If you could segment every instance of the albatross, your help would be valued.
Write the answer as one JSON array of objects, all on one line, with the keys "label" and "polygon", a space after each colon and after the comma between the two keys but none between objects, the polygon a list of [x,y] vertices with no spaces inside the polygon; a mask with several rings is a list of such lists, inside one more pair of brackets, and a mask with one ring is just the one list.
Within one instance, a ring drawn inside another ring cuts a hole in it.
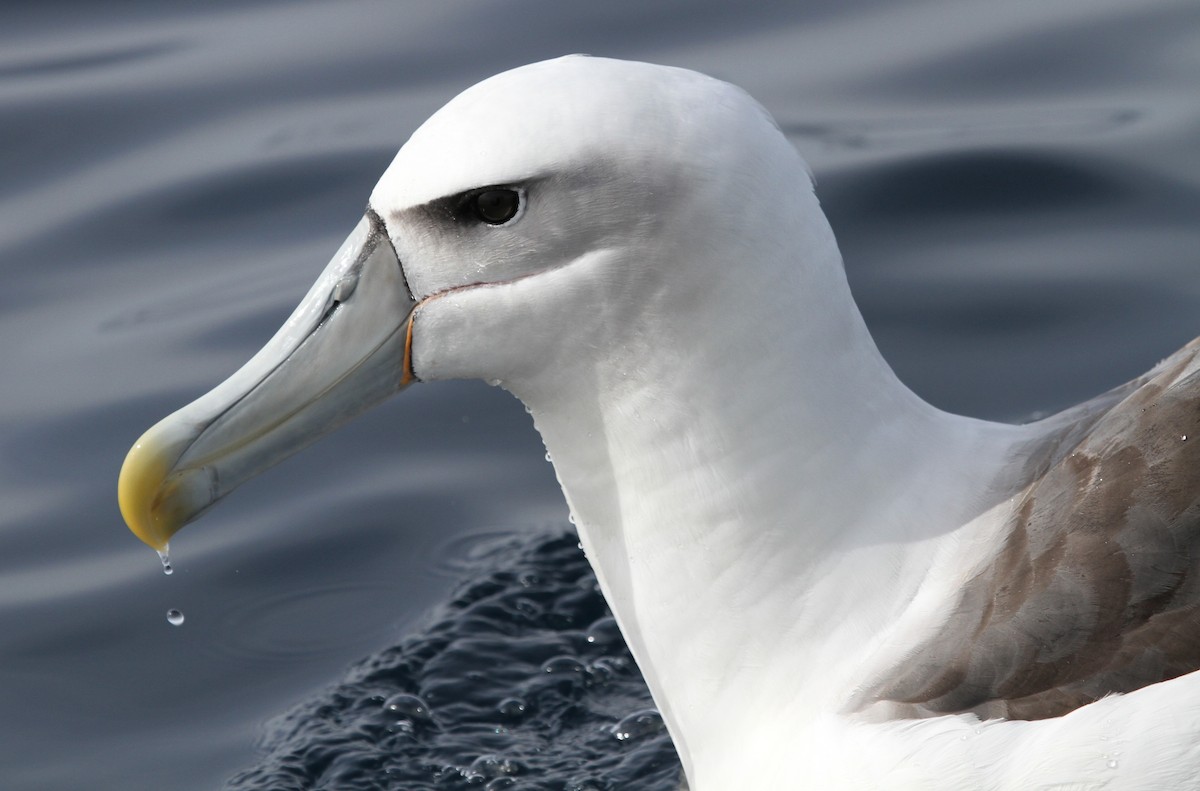
[{"label": "albatross", "polygon": [[1200,785],[1200,460],[1200,342],[1194,341],[1145,375],[1064,413],[1020,426],[948,414],[924,402],[899,380],[877,350],[849,291],[838,248],[805,164],[767,112],[741,89],[692,71],[574,55],[507,71],[464,91],[413,132],[371,193],[364,216],[287,322],[259,353],[220,386],[151,427],[128,452],[118,483],[121,513],[136,536],[161,551],[175,532],[245,481],[364,410],[414,383],[477,377],[503,386],[527,406],[551,456],[585,552],[674,741],[691,791],[734,789],[1175,790]]}]

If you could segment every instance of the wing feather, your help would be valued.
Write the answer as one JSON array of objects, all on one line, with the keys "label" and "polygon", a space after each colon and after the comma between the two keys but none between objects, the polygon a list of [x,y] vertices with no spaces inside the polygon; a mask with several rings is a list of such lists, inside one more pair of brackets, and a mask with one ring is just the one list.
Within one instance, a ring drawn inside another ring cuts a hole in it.
[{"label": "wing feather", "polygon": [[1036,450],[1032,481],[1019,494],[1005,541],[988,566],[965,583],[949,618],[871,694],[873,700],[910,704],[917,713],[928,715],[973,711],[1027,720],[1058,716],[1112,693],[1126,692],[1200,669],[1200,338],[1133,383],[1048,422],[1048,441]]}]

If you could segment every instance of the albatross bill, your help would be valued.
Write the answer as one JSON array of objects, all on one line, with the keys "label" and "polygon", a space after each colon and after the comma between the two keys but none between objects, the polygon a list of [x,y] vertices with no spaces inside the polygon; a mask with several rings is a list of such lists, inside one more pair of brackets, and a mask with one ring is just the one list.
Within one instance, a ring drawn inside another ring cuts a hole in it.
[{"label": "albatross bill", "polygon": [[214,391],[155,424],[131,447],[118,479],[118,501],[127,525],[141,540],[161,552],[176,531],[242,483],[411,383],[409,317],[414,305],[394,251],[378,217],[369,211],[344,243],[303,301],[266,347]]},{"label": "albatross bill", "polygon": [[683,69],[571,56],[524,67],[486,80],[453,99],[415,132],[373,189],[369,210],[288,322],[260,353],[222,385],[154,426],[129,452],[118,483],[121,510],[134,534],[156,548],[236,486],[413,381],[478,378],[499,382],[527,405],[550,454],[589,560],[674,740],[692,791],[724,791],[734,787],[991,791],[1039,788],[1182,791],[1200,774],[1200,343],[1193,342],[1138,379],[1046,420],[1016,427],[943,413],[905,388],[879,353],[851,296],[836,243],[815,195],[807,167],[764,109],[738,88]]}]

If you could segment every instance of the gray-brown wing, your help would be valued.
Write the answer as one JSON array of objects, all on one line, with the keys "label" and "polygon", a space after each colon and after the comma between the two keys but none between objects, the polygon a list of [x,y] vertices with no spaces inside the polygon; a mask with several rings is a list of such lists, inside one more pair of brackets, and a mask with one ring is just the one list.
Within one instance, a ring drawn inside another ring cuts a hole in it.
[{"label": "gray-brown wing", "polygon": [[1114,692],[1125,692],[1200,669],[1200,372],[1200,338],[1156,368],[1137,389],[1098,417],[1087,415],[1088,428],[1077,444],[1069,425],[1059,429],[1059,451],[1045,451],[1046,470],[1023,491],[1006,541],[990,566],[963,586],[956,611],[935,637],[906,660],[902,669],[872,693],[874,699],[912,704],[916,713],[930,715],[974,710],[1022,720],[1058,716]]}]

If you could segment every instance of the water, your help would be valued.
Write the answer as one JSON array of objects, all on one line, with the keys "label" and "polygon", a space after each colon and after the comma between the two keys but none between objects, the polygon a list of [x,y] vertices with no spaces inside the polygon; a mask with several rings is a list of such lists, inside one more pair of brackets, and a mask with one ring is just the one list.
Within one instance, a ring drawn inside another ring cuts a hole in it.
[{"label": "water", "polygon": [[[308,756],[310,778],[321,761],[372,788],[367,756],[380,706],[342,692],[368,668],[405,657],[449,628],[471,643],[488,629],[521,628],[570,589],[558,583],[485,624],[457,619],[454,593],[524,569],[569,523],[543,447],[519,403],[482,382],[417,386],[240,491],[173,541],[175,574],[165,580],[151,554],[123,528],[115,503],[115,477],[129,444],[150,424],[232,372],[275,330],[358,219],[373,184],[411,129],[459,90],[503,68],[576,50],[694,67],[743,85],[769,108],[811,163],[867,320],[900,376],[940,407],[996,419],[1022,418],[1073,403],[1140,372],[1200,332],[1200,8],[1193,1],[1086,0],[974,3],[822,0],[751,8],[716,2],[497,5],[423,2],[67,3],[7,2],[0,26],[0,450],[0,705],[5,725],[0,754],[5,789],[249,789],[286,755]],[[558,767],[580,758],[624,788],[664,788],[672,769],[651,749],[642,772],[608,730],[649,707],[630,674],[548,698],[586,697],[581,738],[547,738],[545,762],[488,783],[584,783]],[[438,723],[483,723],[483,706],[518,710],[534,675],[455,686],[427,667],[413,670],[446,697],[432,701],[420,685],[370,694],[420,694]],[[576,642],[586,623],[537,632],[572,651],[499,666],[516,675],[561,656],[589,669],[602,657]],[[493,773],[505,746],[466,737],[446,766]],[[456,750],[454,734],[441,730],[425,741],[414,724],[416,763]],[[186,611],[188,629],[163,629],[163,612]],[[321,752],[358,738],[365,740],[349,754]],[[345,719],[320,717],[326,705],[343,706]]]},{"label": "water", "polygon": [[179,609],[171,609],[167,611],[167,621],[173,626],[179,626],[183,624],[185,620],[185,616]]},{"label": "water", "polygon": [[561,533],[486,541],[486,557],[425,628],[355,665],[343,679],[270,723],[261,760],[230,783],[234,791],[283,791],[306,788],[437,790],[507,787],[508,780],[529,791],[636,788],[652,791],[677,791],[679,765],[658,713],[645,710],[651,701],[632,659],[616,631],[609,628],[606,606],[573,535]]}]

